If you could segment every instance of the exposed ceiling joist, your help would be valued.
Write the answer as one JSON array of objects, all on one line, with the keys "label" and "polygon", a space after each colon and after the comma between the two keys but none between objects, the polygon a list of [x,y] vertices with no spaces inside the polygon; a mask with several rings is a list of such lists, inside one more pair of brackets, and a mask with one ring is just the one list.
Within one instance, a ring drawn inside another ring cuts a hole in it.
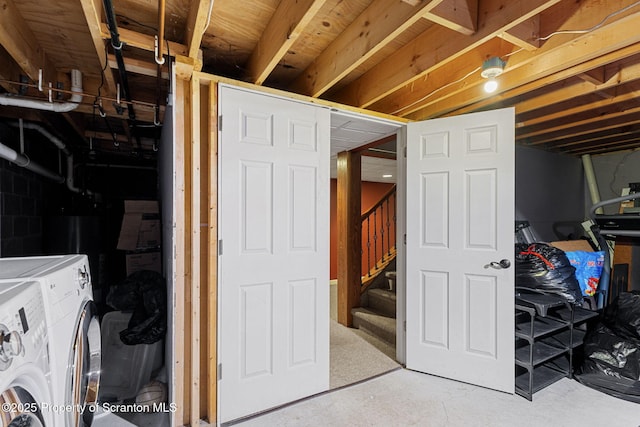
[{"label": "exposed ceiling joist", "polygon": [[[144,34],[123,28],[118,28],[120,40],[126,45],[151,52],[154,52],[155,48],[154,46],[155,42],[154,36]],[[163,50],[163,54],[173,56],[178,55],[187,56],[188,52],[187,46],[183,44],[169,41],[167,46],[165,43]],[[100,24],[102,38],[106,40],[111,38],[107,25],[104,23]],[[152,60],[153,56],[149,58]]]},{"label": "exposed ceiling joist", "polygon": [[537,15],[507,30],[498,36],[509,42],[526,50],[532,51],[540,47],[540,16]]},{"label": "exposed ceiling joist", "polygon": [[[640,15],[632,15],[620,19],[586,34],[577,36],[565,35],[561,36],[567,41],[555,42],[549,41],[542,47],[535,52],[520,51],[510,57],[505,71],[500,77],[500,84],[501,90],[508,90],[545,77],[590,60],[636,44],[640,41],[640,32],[636,31],[640,23]],[[414,112],[407,117],[414,119],[422,119],[428,117],[439,116],[459,109],[460,105],[465,104],[469,105],[486,99],[486,95],[481,88],[484,79],[477,75],[472,75],[466,82],[464,89],[452,91],[431,102],[427,101],[421,109]]]},{"label": "exposed ceiling joist", "polygon": [[297,40],[303,30],[327,0],[283,0],[278,6],[256,46],[247,64],[247,74],[248,80],[258,85],[262,84],[285,54]]},{"label": "exposed ceiling joist", "polygon": [[200,47],[205,30],[206,31],[211,8],[213,5],[214,0],[191,0],[187,22],[184,43],[188,49],[186,56],[196,59],[200,59]]},{"label": "exposed ceiling joist", "polygon": [[471,35],[477,30],[478,14],[478,0],[446,0],[425,14],[425,18],[431,21],[439,24],[445,27],[465,35]]},{"label": "exposed ceiling joist", "polygon": [[480,3],[478,32],[471,36],[466,36],[442,27],[435,26],[427,30],[345,88],[334,98],[338,102],[365,108],[412,82],[424,78],[436,68],[441,67],[519,24],[529,19],[559,2],[561,0],[516,0],[505,3],[498,0],[488,0]]},{"label": "exposed ceiling joist", "polygon": [[375,0],[372,4],[352,22],[350,26],[344,31],[302,73],[290,87],[292,91],[314,97],[318,97],[334,85],[341,79],[380,50],[401,33],[423,17],[426,12],[439,5],[444,0],[436,0],[424,1],[415,7],[405,3],[396,4],[383,0]]},{"label": "exposed ceiling joist", "polygon": [[91,36],[96,51],[96,55],[100,63],[105,83],[106,94],[112,96],[116,91],[116,84],[114,76],[110,69],[106,66],[107,62],[105,46],[101,31],[101,25],[102,7],[98,0],[80,0],[81,5]]},{"label": "exposed ceiling joist", "polygon": [[48,59],[35,36],[28,26],[12,0],[3,0],[0,10],[0,43],[27,76],[34,81],[39,81],[39,73],[41,69],[44,73],[43,80],[47,82],[52,81],[56,81],[56,70],[54,66]]}]

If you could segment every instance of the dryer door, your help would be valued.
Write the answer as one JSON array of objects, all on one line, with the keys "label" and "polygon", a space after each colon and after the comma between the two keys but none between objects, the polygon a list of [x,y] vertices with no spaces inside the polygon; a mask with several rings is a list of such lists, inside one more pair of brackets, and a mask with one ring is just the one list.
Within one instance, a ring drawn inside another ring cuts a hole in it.
[{"label": "dryer door", "polygon": [[67,426],[81,426],[90,425],[96,409],[101,365],[101,339],[96,307],[94,303],[89,301],[84,306],[79,315],[75,337],[67,372],[66,387],[67,393],[66,402],[76,408],[80,407],[81,411],[72,411],[67,413]]}]

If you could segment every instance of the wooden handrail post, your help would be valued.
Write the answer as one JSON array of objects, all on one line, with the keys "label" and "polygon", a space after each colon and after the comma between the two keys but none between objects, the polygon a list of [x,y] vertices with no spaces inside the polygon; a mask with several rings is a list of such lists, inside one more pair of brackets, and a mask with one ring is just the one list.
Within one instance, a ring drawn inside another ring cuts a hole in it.
[{"label": "wooden handrail post", "polygon": [[361,279],[361,226],[361,157],[359,153],[349,152],[340,152],[337,158],[337,220],[338,242],[337,258],[338,276],[338,305],[337,314],[339,323],[348,327],[352,326],[353,321],[351,312],[352,308],[359,306]]}]

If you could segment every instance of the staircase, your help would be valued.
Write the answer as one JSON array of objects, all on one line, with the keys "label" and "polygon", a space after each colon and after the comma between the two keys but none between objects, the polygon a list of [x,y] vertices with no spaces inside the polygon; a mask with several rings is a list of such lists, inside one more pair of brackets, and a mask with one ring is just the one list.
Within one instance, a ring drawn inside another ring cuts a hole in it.
[{"label": "staircase", "polygon": [[362,250],[362,269],[363,273],[360,286],[361,299],[360,307],[351,309],[353,319],[353,327],[360,331],[359,335],[394,360],[396,352],[396,303],[395,280],[396,238],[396,188],[394,185],[374,206],[361,215],[363,241]]},{"label": "staircase", "polygon": [[[392,285],[384,287],[369,287],[361,297],[362,306],[357,308],[352,309],[353,321],[353,326],[361,331],[360,336],[375,346],[386,354],[391,358],[395,360],[396,330],[396,299],[395,286]],[[385,276],[387,283],[395,283],[395,271],[386,271]]]}]

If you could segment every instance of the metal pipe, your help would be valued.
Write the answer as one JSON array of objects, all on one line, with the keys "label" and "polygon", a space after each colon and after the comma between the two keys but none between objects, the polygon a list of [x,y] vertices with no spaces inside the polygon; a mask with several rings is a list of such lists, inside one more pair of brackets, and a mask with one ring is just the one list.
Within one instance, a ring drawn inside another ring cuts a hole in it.
[{"label": "metal pipe", "polygon": [[[585,175],[590,193],[592,204],[595,205],[600,202],[600,196],[591,158],[590,154],[586,154],[582,156],[583,166]],[[604,212],[600,207],[596,213],[601,214]]]},{"label": "metal pipe", "polygon": [[163,46],[164,36],[165,14],[165,0],[159,0],[158,11],[158,33],[155,39],[156,43],[155,56],[155,60],[158,65],[163,65],[165,61],[163,53],[164,48]]},{"label": "metal pipe", "polygon": [[103,0],[103,4],[111,39],[111,44],[114,50],[121,84],[124,96],[127,102],[128,116],[130,121],[130,125],[133,129],[137,141],[138,149],[141,150],[141,144],[139,137],[135,131],[136,119],[135,112],[133,107],[125,65],[122,53],[122,48],[123,44],[119,37],[116,17],[111,0]]},{"label": "metal pipe", "polygon": [[82,93],[82,76],[80,70],[71,70],[71,87],[72,95],[67,102],[59,103],[24,98],[8,94],[0,94],[0,105],[21,107],[42,110],[57,112],[68,112],[76,109],[83,98]]},{"label": "metal pipe", "polygon": [[33,123],[23,123],[19,126],[26,129],[36,130],[44,136],[51,142],[68,157],[71,153],[65,143],[45,129],[45,128],[40,125]]},{"label": "metal pipe", "polygon": [[0,143],[0,157],[1,157],[17,165],[40,175],[57,183],[61,183],[65,182],[65,178],[58,174],[47,169],[41,165],[32,161],[25,155],[17,152],[4,144]]}]

